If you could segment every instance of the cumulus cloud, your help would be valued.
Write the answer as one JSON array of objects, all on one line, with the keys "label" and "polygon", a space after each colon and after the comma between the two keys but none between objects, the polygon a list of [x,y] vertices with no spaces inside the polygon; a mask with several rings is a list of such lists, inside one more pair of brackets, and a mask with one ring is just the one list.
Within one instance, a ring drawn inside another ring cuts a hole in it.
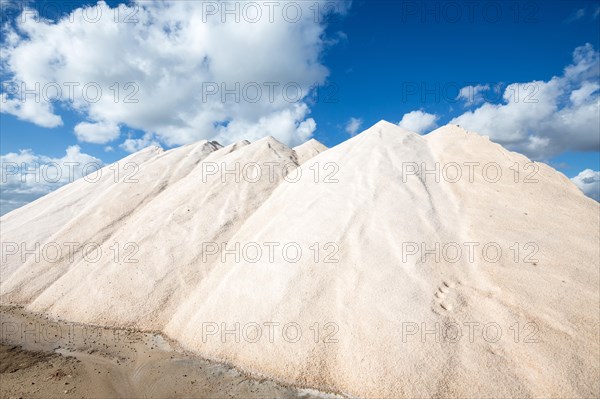
[{"label": "cumulus cloud", "polygon": [[421,134],[434,129],[437,125],[438,116],[434,114],[427,113],[420,110],[417,110],[404,114],[401,120],[398,124],[401,127],[407,130]]},{"label": "cumulus cloud", "polygon": [[147,147],[152,146],[159,146],[160,148],[160,143],[154,139],[152,135],[147,133],[143,137],[139,139],[129,138],[122,143],[119,147],[128,152],[133,153],[141,150]]},{"label": "cumulus cloud", "polygon": [[116,139],[120,134],[120,130],[119,126],[113,123],[100,122],[94,123],[81,122],[74,127],[75,134],[80,141],[99,144],[103,144]]},{"label": "cumulus cloud", "polygon": [[507,86],[503,94],[503,104],[486,103],[451,120],[450,124],[456,124],[485,135],[509,148],[526,154],[535,159],[547,159],[564,151],[580,151],[597,150],[600,146],[600,97],[598,81],[600,77],[600,54],[589,44],[576,48],[573,54],[573,63],[566,67],[562,75],[554,77],[548,81],[536,81],[525,83],[515,83]]},{"label": "cumulus cloud", "polygon": [[29,149],[22,150],[17,153],[8,153],[0,156],[1,181],[0,192],[0,214],[4,214],[28,203],[60,187],[81,177],[85,174],[93,173],[104,165],[100,159],[81,152],[80,146],[74,145],[67,148],[64,157],[54,158],[36,154]]},{"label": "cumulus cloud", "polygon": [[596,200],[596,201],[600,201],[600,171],[594,171],[590,169],[586,169],[581,172],[576,176],[571,179],[586,195]]},{"label": "cumulus cloud", "polygon": [[[315,87],[326,83],[328,70],[321,62],[321,55],[328,42],[323,15],[315,16],[315,2],[252,2],[252,8],[238,1],[208,2],[184,1],[150,2],[140,0],[113,8],[103,2],[77,9],[55,21],[39,18],[30,9],[6,27],[2,47],[3,73],[9,76],[12,90],[4,94],[2,111],[44,127],[56,127],[63,123],[58,111],[61,106],[81,114],[86,121],[77,125],[75,133],[80,141],[105,144],[120,136],[118,127],[139,130],[169,145],[183,144],[203,139],[217,139],[225,143],[258,136],[271,135],[288,144],[296,144],[310,137],[317,125],[311,117],[307,99]],[[337,8],[329,0],[318,0],[321,4],[320,10],[332,10],[340,14],[347,12],[348,2],[340,1]],[[41,99],[36,102],[17,88],[33,89],[40,84]]]},{"label": "cumulus cloud", "polygon": [[0,100],[2,105],[1,110],[2,113],[12,114],[21,120],[32,122],[43,127],[52,128],[64,125],[62,119],[59,115],[54,114],[50,103],[41,103],[32,98],[28,102],[27,98],[19,98],[9,97],[7,92],[5,92],[0,95]]},{"label": "cumulus cloud", "polygon": [[351,117],[349,121],[347,123],[345,127],[345,131],[351,136],[354,136],[362,126],[363,120],[358,118]]},{"label": "cumulus cloud", "polygon": [[222,144],[237,140],[246,139],[250,141],[255,141],[269,135],[275,137],[281,141],[290,144],[300,143],[304,142],[310,138],[316,129],[316,122],[311,118],[306,118],[309,112],[309,108],[305,103],[293,105],[259,118],[255,121],[251,121],[243,119],[235,119],[218,128],[216,136],[213,136],[215,140]]},{"label": "cumulus cloud", "polygon": [[462,87],[456,99],[465,101],[465,106],[477,105],[481,103],[485,100],[484,95],[486,91],[490,90],[490,86],[486,84],[487,85],[473,85]]}]

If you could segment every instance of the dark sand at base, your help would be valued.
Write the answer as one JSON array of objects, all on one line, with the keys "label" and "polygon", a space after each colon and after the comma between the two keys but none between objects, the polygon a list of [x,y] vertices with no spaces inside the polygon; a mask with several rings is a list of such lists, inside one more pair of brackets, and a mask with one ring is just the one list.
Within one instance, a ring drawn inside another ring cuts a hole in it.
[{"label": "dark sand at base", "polygon": [[0,355],[0,398],[11,398],[156,398],[313,398],[334,397],[316,391],[283,386],[267,379],[257,379],[246,375],[232,367],[204,360],[182,351],[173,343],[156,334],[88,326],[50,320],[41,315],[33,314],[18,308],[0,307],[1,336]]}]

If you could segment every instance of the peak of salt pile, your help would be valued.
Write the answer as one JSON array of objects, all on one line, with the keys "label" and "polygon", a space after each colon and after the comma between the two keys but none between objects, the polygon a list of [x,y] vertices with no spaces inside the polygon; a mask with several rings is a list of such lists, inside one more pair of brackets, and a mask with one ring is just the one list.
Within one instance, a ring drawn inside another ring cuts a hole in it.
[{"label": "peak of salt pile", "polygon": [[311,139],[301,145],[297,146],[293,148],[297,155],[299,164],[303,164],[304,163],[311,158],[328,149],[327,147],[315,139]]},{"label": "peak of salt pile", "polygon": [[[78,322],[161,331],[200,355],[289,383],[367,397],[442,397],[537,396],[598,397],[599,321],[599,204],[583,195],[567,178],[545,164],[535,163],[484,138],[455,126],[445,126],[423,137],[384,121],[328,151],[313,142],[291,149],[271,138],[222,147],[203,142],[163,152],[150,150],[129,157],[140,165],[134,185],[108,178],[92,185],[80,180],[2,217],[1,242],[25,243],[31,249],[35,243],[98,242],[102,252],[94,262],[81,251],[53,262],[10,256],[2,261],[1,301]],[[134,263],[114,260],[114,244],[135,243]],[[223,172],[236,170],[247,175],[238,181]]]}]

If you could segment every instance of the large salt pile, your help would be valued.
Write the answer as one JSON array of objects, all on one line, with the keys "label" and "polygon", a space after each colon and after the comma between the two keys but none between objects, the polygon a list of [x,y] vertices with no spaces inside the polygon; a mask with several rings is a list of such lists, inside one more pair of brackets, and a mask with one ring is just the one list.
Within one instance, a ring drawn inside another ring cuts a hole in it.
[{"label": "large salt pile", "polygon": [[[245,370],[294,384],[367,397],[489,397],[493,396],[586,397],[599,396],[599,317],[600,211],[598,203],[584,196],[566,177],[556,171],[455,126],[445,126],[423,137],[382,121],[361,134],[330,150],[313,141],[292,150],[271,138],[223,147],[207,141],[167,151],[149,148],[118,163],[123,176],[129,163],[140,166],[130,184],[111,175],[94,184],[80,180],[2,217],[1,304],[23,304],[28,309],[79,322],[161,331],[204,357],[230,363]],[[62,247],[69,242],[80,243],[79,249],[52,259],[20,256],[23,248],[54,243]],[[86,243],[96,243],[102,249],[97,257],[86,252]]]}]

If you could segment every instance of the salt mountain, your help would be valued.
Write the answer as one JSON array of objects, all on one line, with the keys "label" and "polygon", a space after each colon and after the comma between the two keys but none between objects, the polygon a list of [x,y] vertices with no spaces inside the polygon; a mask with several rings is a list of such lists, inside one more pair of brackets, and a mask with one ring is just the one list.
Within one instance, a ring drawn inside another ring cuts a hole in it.
[{"label": "salt mountain", "polygon": [[[314,140],[292,149],[269,137],[253,143],[243,142],[225,147],[205,141],[165,151],[156,147],[147,148],[105,169],[99,181],[91,183],[81,179],[2,217],[1,305],[18,305],[70,321],[161,332],[204,357],[232,364],[240,369],[293,384],[364,397],[448,397],[535,396],[590,397],[599,395],[599,204],[583,195],[562,173],[450,124],[422,137],[383,121],[330,150]],[[20,255],[38,244],[46,256]],[[127,179],[132,164],[140,165],[132,179]],[[79,243],[70,251],[66,243]]]}]

